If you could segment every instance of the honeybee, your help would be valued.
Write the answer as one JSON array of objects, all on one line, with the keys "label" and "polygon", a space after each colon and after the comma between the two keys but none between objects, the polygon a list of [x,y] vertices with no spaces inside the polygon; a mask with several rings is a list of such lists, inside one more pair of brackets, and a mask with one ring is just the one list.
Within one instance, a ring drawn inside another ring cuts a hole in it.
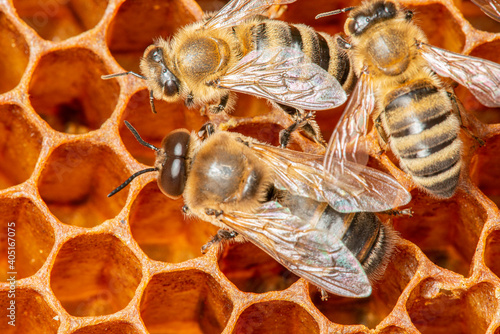
[{"label": "honeybee", "polygon": [[373,212],[382,211],[405,204],[411,199],[409,193],[390,176],[368,167],[346,162],[342,178],[338,178],[333,174],[324,174],[321,163],[323,156],[272,147],[237,133],[218,131],[209,123],[197,133],[184,130],[173,131],[165,137],[160,148],[144,142],[134,128],[126,121],[127,126],[141,144],[156,151],[155,167],[137,172],[107,196],[112,196],[131,182],[136,176],[153,171],[158,172],[157,182],[161,191],[170,198],[184,197],[183,212],[209,222],[221,228],[217,234],[203,249],[221,240],[251,241],[292,272],[308,280],[315,285],[331,293],[352,297],[365,297],[371,294],[370,278],[376,278],[382,271],[393,247],[395,233],[389,226],[383,225]]},{"label": "honeybee", "polygon": [[307,135],[318,142],[323,142],[320,132],[310,113],[303,112],[333,108],[346,102],[346,93],[351,91],[355,83],[355,78],[346,53],[337,43],[337,38],[314,30],[304,24],[290,24],[259,15],[271,6],[291,3],[296,0],[231,0],[220,11],[212,15],[206,15],[204,19],[182,28],[169,40],[159,38],[146,49],[140,63],[141,75],[131,72],[102,76],[106,79],[122,75],[131,74],[146,80],[150,95],[151,106],[154,112],[154,99],[162,99],[168,102],[183,100],[188,107],[199,107],[209,104],[208,110],[213,113],[230,112],[234,106],[237,92],[249,94],[270,100],[274,105],[291,115],[296,122],[281,134],[280,140],[286,147],[290,132],[298,126],[302,126]]},{"label": "honeybee", "polygon": [[359,138],[367,133],[368,114],[372,118],[382,140],[389,143],[391,150],[399,159],[402,169],[411,175],[416,184],[429,193],[439,198],[450,198],[456,190],[462,165],[461,158],[462,143],[458,136],[461,124],[460,113],[464,110],[451,88],[445,86],[437,75],[448,77],[467,87],[482,104],[491,107],[500,107],[500,65],[483,59],[458,54],[429,45],[423,31],[412,22],[412,12],[404,10],[394,1],[369,1],[352,9],[345,24],[345,32],[350,39],[343,44],[348,52],[355,72],[359,78],[350,100],[328,144],[324,165],[326,171],[337,168],[338,161],[350,160],[361,164],[366,162],[367,155]]},{"label": "honeybee", "polygon": [[472,2],[481,8],[481,10],[491,18],[495,20],[500,22],[500,2],[497,0],[472,0]]}]

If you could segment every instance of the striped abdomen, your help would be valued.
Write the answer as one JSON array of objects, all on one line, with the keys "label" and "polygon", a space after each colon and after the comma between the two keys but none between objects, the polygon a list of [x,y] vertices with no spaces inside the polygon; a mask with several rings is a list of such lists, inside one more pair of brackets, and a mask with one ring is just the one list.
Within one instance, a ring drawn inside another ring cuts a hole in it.
[{"label": "striped abdomen", "polygon": [[428,80],[421,79],[392,91],[386,98],[386,105],[384,110],[381,114],[381,119],[387,134],[391,137],[390,141],[393,152],[399,157],[402,168],[411,174],[416,183],[438,197],[447,198],[453,195],[457,186],[461,168],[461,142],[458,137],[460,125],[447,92],[443,89],[439,89]]},{"label": "striped abdomen", "polygon": [[285,47],[291,47],[305,53],[313,62],[321,67],[337,79],[347,93],[350,93],[355,83],[355,76],[351,68],[350,62],[347,53],[338,46],[335,36],[317,32],[312,28],[302,24],[289,24],[281,21],[268,19],[258,19],[256,18],[254,22],[237,27],[240,31],[240,39],[244,39],[243,44],[246,44],[247,52],[266,48]]}]

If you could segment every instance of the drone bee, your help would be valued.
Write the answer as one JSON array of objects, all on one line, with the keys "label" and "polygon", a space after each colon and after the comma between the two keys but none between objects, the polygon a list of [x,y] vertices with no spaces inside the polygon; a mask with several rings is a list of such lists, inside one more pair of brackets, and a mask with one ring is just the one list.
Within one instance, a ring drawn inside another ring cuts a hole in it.
[{"label": "drone bee", "polygon": [[458,54],[429,45],[423,31],[412,22],[412,12],[403,10],[395,1],[367,1],[359,7],[353,7],[345,24],[345,31],[349,39],[343,44],[348,52],[355,72],[359,78],[351,98],[328,144],[324,165],[326,171],[336,167],[338,161],[350,160],[361,164],[366,162],[367,156],[359,139],[367,133],[368,114],[372,118],[382,140],[389,143],[391,150],[399,159],[401,168],[411,175],[416,184],[429,193],[439,198],[448,198],[453,195],[457,187],[462,164],[461,159],[462,143],[458,136],[461,125],[460,113],[464,110],[451,89],[435,74],[450,78],[467,87],[482,104],[491,107],[500,107],[500,65],[483,59]]},{"label": "drone bee", "polygon": [[145,50],[140,66],[142,75],[128,72],[102,76],[106,79],[122,75],[131,74],[146,80],[150,95],[150,101],[154,112],[154,99],[162,99],[169,102],[183,100],[188,107],[199,107],[209,104],[208,110],[213,113],[230,112],[234,106],[237,92],[249,94],[270,100],[274,105],[291,115],[295,122],[280,138],[284,147],[291,131],[300,125],[308,136],[318,142],[323,142],[320,132],[310,113],[303,112],[333,108],[346,102],[346,93],[351,91],[355,83],[355,78],[346,53],[337,43],[337,38],[314,30],[306,25],[286,23],[259,15],[271,6],[291,3],[296,0],[231,0],[218,12],[190,25],[185,26],[169,40],[159,38]]},{"label": "drone bee", "polygon": [[500,4],[499,0],[470,0],[479,7],[480,7],[483,12],[491,18],[495,20],[500,22]]},{"label": "drone bee", "polygon": [[371,294],[370,280],[380,275],[393,248],[396,232],[381,222],[373,212],[382,211],[405,204],[411,199],[409,193],[390,176],[369,167],[345,162],[343,177],[322,173],[322,156],[273,147],[236,133],[215,130],[209,122],[198,133],[181,130],[173,131],[165,137],[160,148],[144,142],[132,126],[126,121],[127,126],[141,144],[156,151],[155,167],[137,172],[107,196],[112,196],[131,182],[137,176],[147,172],[158,172],[157,182],[161,191],[170,198],[184,197],[184,212],[209,222],[221,228],[217,234],[203,249],[221,240],[251,241],[292,272],[308,280],[315,285],[331,293],[352,297],[365,297]]}]

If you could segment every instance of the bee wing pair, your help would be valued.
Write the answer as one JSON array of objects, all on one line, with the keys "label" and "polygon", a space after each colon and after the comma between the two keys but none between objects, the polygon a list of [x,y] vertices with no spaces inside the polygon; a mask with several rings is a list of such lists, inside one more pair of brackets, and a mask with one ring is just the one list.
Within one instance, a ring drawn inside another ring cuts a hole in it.
[{"label": "bee wing pair", "polygon": [[282,206],[276,202],[267,202],[261,208],[260,212],[254,213],[239,212],[225,213],[220,218],[223,223],[248,238],[283,265],[296,274],[307,279],[323,289],[336,294],[349,297],[368,297],[371,293],[371,285],[362,267],[356,258],[342,242],[333,234],[327,231],[312,228],[290,213],[289,209]]},{"label": "bee wing pair", "polygon": [[490,17],[495,20],[500,21],[500,4],[499,0],[472,0],[473,4],[474,3],[481,8],[484,13],[485,13]]},{"label": "bee wing pair", "polygon": [[[325,70],[311,61],[303,52],[292,48],[281,47],[259,50],[253,50],[246,55],[222,77],[216,83],[218,87],[224,88],[265,98],[299,109],[316,110],[330,109],[342,104],[346,101],[347,97],[339,82]],[[258,15],[273,5],[281,5],[291,3],[296,0],[232,0],[204,24],[203,29],[213,29],[228,28],[239,24],[246,19],[252,16]]]},{"label": "bee wing pair", "polygon": [[[352,161],[361,164],[367,163],[367,156],[360,137],[366,135],[368,118],[374,108],[373,86],[370,80],[369,73],[363,72],[360,77],[349,102],[331,137],[323,163],[326,172],[333,173],[338,167],[342,167],[346,161]],[[475,97],[483,104],[489,107],[500,107],[500,65],[484,59],[459,54],[424,43],[417,43],[423,56],[435,72],[444,77],[448,77],[468,88]]]}]

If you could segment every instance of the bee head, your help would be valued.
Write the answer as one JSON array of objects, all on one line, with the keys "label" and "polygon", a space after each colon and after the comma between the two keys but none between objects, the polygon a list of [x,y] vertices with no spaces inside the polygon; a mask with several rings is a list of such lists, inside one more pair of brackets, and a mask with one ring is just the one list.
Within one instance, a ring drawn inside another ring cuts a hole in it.
[{"label": "bee head", "polygon": [[142,73],[147,79],[151,90],[156,94],[161,96],[154,96],[157,98],[172,98],[169,100],[175,100],[179,94],[181,84],[179,80],[167,66],[166,53],[166,47],[160,42],[149,46],[145,51],[140,65]]},{"label": "bee head", "polygon": [[346,21],[347,33],[358,36],[375,24],[390,19],[395,18],[398,12],[398,9],[395,3],[391,1],[378,1],[371,3],[367,6],[362,6],[351,12],[350,18]]}]

